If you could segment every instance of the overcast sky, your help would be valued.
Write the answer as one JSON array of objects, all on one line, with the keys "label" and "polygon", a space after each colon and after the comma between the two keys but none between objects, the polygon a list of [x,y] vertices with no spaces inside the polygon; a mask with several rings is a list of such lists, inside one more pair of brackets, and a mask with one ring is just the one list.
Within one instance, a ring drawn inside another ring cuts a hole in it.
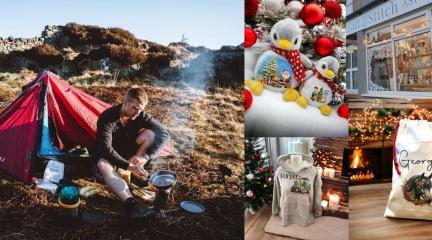
[{"label": "overcast sky", "polygon": [[244,14],[244,0],[183,0],[179,1],[173,0],[125,0],[121,1],[107,0],[76,0],[72,1],[60,0],[40,0],[36,1],[26,0],[14,0],[1,2],[2,13],[0,15],[0,37],[4,38],[9,36],[25,38],[39,36],[45,25],[64,25],[69,22],[106,27],[121,27],[131,32],[138,38],[153,41],[165,45],[171,42],[180,41],[183,33],[187,37],[190,44],[196,46],[205,46],[216,50],[223,45],[237,45],[243,42]]}]

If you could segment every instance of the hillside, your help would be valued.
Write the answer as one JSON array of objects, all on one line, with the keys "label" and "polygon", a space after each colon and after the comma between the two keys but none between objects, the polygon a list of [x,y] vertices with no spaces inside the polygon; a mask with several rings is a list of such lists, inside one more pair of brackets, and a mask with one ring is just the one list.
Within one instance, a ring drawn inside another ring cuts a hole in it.
[{"label": "hillside", "polygon": [[[145,110],[168,127],[171,137],[169,144],[175,149],[175,156],[161,159],[153,168],[174,170],[178,176],[178,182],[169,201],[170,208],[175,210],[164,217],[158,217],[149,221],[132,223],[122,218],[122,204],[105,186],[94,178],[84,166],[74,166],[68,169],[67,176],[84,185],[93,186],[103,191],[98,196],[83,200],[79,210],[101,214],[107,217],[107,224],[97,225],[80,222],[61,222],[59,216],[57,196],[40,189],[33,185],[25,185],[0,170],[0,223],[3,236],[15,239],[172,239],[180,238],[197,239],[207,238],[228,239],[242,239],[243,231],[237,227],[243,225],[243,112],[242,94],[239,87],[243,80],[243,47],[223,47],[218,50],[190,46],[185,43],[173,43],[166,46],[135,38],[132,34],[121,29],[102,29],[92,26],[72,25],[66,26],[47,27],[37,40],[9,39],[0,39],[0,112],[20,95],[22,86],[35,78],[40,69],[52,70],[70,84],[110,104],[120,104],[128,88],[134,85],[143,85],[149,96],[149,104]],[[181,200],[197,200],[207,208],[203,215],[187,214],[177,208]],[[227,190],[221,181],[219,165],[227,166],[233,173],[227,178]],[[27,42],[21,46],[16,42]]]},{"label": "hillside", "polygon": [[172,82],[181,78],[184,71],[188,72],[190,66],[202,65],[203,61],[210,65],[211,71],[195,69],[194,71],[206,75],[206,80],[217,86],[241,86],[243,75],[243,46],[224,46],[217,50],[213,50],[203,47],[190,46],[185,42],[175,42],[166,46],[150,41],[138,39],[131,33],[126,30],[118,28],[102,28],[95,26],[70,23],[64,26],[46,26],[40,36],[28,39],[15,38],[11,37],[4,39],[0,38],[0,72],[18,72],[24,69],[28,69],[37,72],[44,70],[50,70],[63,78],[67,78],[97,71],[110,75],[114,80],[138,80],[150,76],[155,77],[162,81]]}]

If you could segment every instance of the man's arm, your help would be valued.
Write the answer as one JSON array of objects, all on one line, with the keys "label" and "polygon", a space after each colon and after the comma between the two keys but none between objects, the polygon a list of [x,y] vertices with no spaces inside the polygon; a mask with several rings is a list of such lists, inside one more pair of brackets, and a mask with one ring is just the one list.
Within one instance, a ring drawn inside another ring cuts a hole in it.
[{"label": "man's arm", "polygon": [[97,148],[102,157],[109,161],[112,164],[123,169],[127,170],[129,166],[129,162],[120,155],[112,146],[112,125],[110,124],[102,118],[99,118],[97,124],[97,133],[96,140]]},{"label": "man's arm", "polygon": [[148,114],[144,114],[144,128],[152,130],[155,134],[155,140],[153,144],[148,148],[147,153],[151,159],[152,158],[156,157],[158,153],[161,149],[168,141],[170,138],[170,136],[166,128],[158,121],[149,115]]}]

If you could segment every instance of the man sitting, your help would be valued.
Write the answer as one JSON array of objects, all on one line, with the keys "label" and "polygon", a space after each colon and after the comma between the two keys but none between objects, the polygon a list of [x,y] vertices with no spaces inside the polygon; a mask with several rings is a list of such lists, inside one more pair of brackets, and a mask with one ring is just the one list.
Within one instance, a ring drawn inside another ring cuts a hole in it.
[{"label": "man sitting", "polygon": [[143,88],[139,87],[135,87],[128,90],[123,103],[106,109],[100,116],[97,123],[96,146],[96,153],[98,157],[97,164],[97,168],[103,176],[105,182],[112,190],[119,199],[124,202],[126,214],[132,218],[138,218],[145,217],[148,211],[141,207],[138,202],[133,196],[125,180],[116,172],[116,168],[128,170],[135,176],[139,178],[143,177],[147,177],[148,173],[143,168],[147,161],[154,157],[163,146],[169,139],[169,134],[162,124],[143,111],[149,100]]}]

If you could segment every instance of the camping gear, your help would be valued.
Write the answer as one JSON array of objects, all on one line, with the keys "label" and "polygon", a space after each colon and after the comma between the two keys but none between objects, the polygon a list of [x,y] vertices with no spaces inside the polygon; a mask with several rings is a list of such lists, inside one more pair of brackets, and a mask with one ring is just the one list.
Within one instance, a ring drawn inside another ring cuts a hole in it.
[{"label": "camping gear", "polygon": [[193,201],[186,200],[188,201],[184,201],[180,202],[180,207],[184,210],[190,213],[201,214],[205,212],[205,207],[201,204],[197,202]]},{"label": "camping gear", "polygon": [[79,192],[80,197],[87,198],[94,196],[102,192],[103,191],[95,187],[89,186],[87,186],[80,189]]},{"label": "camping gear", "polygon": [[393,154],[393,167],[392,188],[384,215],[388,217],[417,219],[432,220],[432,199],[431,195],[432,183],[432,150],[431,146],[432,138],[432,123],[425,120],[401,120],[396,128],[394,139]]},{"label": "camping gear", "polygon": [[[30,175],[36,161],[43,159],[54,159],[66,163],[77,158],[74,153],[73,158],[69,157],[68,150],[78,145],[84,147],[91,153],[94,147],[96,135],[96,125],[99,115],[106,109],[110,107],[110,105],[70,85],[51,72],[43,71],[34,80],[23,87],[21,95],[0,114],[0,146],[5,146],[0,149],[0,168],[20,179],[26,183],[30,183]],[[160,151],[159,156],[165,156],[173,154],[172,148],[166,147]]]},{"label": "camping gear", "polygon": [[80,202],[79,193],[77,188],[73,186],[67,186],[62,189],[58,200],[60,207],[60,215],[64,217],[77,217],[79,212],[79,207],[78,209]]},{"label": "camping gear", "polygon": [[44,173],[44,180],[47,181],[57,183],[59,183],[60,180],[63,179],[64,171],[64,164],[60,162],[53,160],[49,160]]},{"label": "camping gear", "polygon": [[53,194],[55,194],[57,190],[58,186],[57,184],[47,181],[44,179],[38,179],[34,178],[32,181],[36,184],[37,187],[42,189],[50,191]]},{"label": "camping gear", "polygon": [[44,172],[44,176],[42,179],[38,179],[34,178],[32,181],[36,184],[36,186],[42,189],[47,190],[54,194],[58,189],[58,185],[55,183],[59,183],[62,178],[63,180],[64,170],[64,164],[53,160],[49,160]]},{"label": "camping gear", "polygon": [[164,170],[153,173],[150,178],[150,182],[156,189],[155,199],[153,203],[155,209],[158,210],[162,210],[162,211],[166,209],[168,201],[168,198],[170,194],[172,186],[174,186],[176,182],[177,176],[173,171],[165,170]]},{"label": "camping gear", "polygon": [[151,175],[150,180],[151,184],[157,188],[158,189],[170,189],[176,183],[177,175],[172,171],[166,170],[162,170],[156,172]]}]

